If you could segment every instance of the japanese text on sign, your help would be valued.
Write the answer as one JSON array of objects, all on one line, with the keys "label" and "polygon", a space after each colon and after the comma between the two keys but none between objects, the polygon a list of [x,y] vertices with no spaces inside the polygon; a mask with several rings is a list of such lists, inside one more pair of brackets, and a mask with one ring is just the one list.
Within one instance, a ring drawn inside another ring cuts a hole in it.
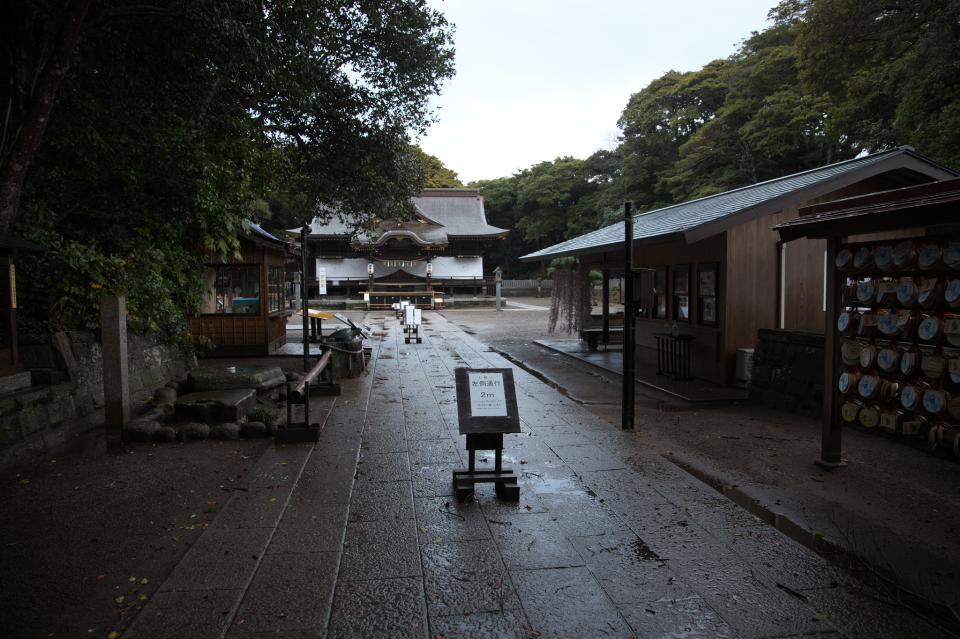
[{"label": "japanese text on sign", "polygon": [[502,373],[494,373],[468,372],[471,413],[472,417],[504,417],[508,416],[504,381]]}]

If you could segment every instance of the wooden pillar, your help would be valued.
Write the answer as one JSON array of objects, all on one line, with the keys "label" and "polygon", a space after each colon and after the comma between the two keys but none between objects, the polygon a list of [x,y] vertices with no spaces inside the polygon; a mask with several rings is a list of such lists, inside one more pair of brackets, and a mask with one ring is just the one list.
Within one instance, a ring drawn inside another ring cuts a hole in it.
[{"label": "wooden pillar", "polygon": [[635,347],[633,305],[633,276],[632,253],[633,231],[632,203],[628,202],[624,204],[624,270],[625,276],[622,288],[624,292],[623,363],[622,379],[623,383],[622,392],[622,429],[634,429],[635,371]]},{"label": "wooden pillar", "polygon": [[122,441],[123,427],[130,421],[129,382],[127,336],[127,314],[124,296],[103,295],[100,301],[103,386],[105,409],[105,419],[108,443],[118,443]]},{"label": "wooden pillar", "polygon": [[609,315],[610,307],[610,288],[609,284],[610,270],[605,268],[602,272],[602,338],[605,349],[609,342],[609,333],[610,319]]},{"label": "wooden pillar", "polygon": [[309,363],[310,351],[309,321],[308,314],[309,307],[308,298],[309,300],[307,283],[308,274],[309,252],[308,239],[310,231],[310,226],[305,221],[301,230],[301,246],[302,260],[301,265],[303,286],[301,293],[302,334],[303,356],[303,369],[306,374],[311,368]]},{"label": "wooden pillar", "polygon": [[827,468],[835,468],[847,465],[842,458],[842,422],[838,417],[836,382],[837,378],[837,362],[839,358],[839,341],[836,336],[835,323],[840,309],[841,299],[840,275],[835,266],[837,253],[842,238],[831,237],[827,239],[826,288],[826,296],[827,304],[825,330],[823,407],[822,424],[821,457],[816,461],[817,465]]}]

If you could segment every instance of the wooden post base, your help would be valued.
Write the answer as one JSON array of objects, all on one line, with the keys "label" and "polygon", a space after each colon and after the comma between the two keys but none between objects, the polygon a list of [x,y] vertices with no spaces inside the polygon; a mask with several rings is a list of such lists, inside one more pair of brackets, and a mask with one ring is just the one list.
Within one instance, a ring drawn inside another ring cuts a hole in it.
[{"label": "wooden post base", "polygon": [[462,502],[475,491],[475,483],[495,483],[495,491],[498,498],[515,501],[519,499],[518,477],[508,468],[503,468],[499,473],[493,469],[469,471],[465,470],[453,471],[453,488],[458,502]]},{"label": "wooden post base", "polygon": [[[492,434],[466,434],[466,445],[469,455],[469,469],[453,471],[453,489],[458,502],[462,502],[473,493],[476,483],[495,483],[495,491],[498,498],[509,500],[519,500],[518,476],[509,469],[502,466],[503,433]],[[495,454],[495,469],[477,470],[475,462],[475,454],[477,450],[492,450]]]}]

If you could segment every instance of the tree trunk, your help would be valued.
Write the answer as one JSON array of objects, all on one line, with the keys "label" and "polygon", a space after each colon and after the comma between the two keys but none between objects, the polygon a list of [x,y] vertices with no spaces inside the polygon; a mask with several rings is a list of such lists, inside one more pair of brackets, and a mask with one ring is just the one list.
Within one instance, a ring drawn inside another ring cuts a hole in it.
[{"label": "tree trunk", "polygon": [[25,113],[22,126],[7,161],[0,169],[0,234],[9,234],[12,230],[19,204],[21,192],[28,168],[39,146],[53,107],[59,86],[67,71],[71,56],[76,47],[82,32],[84,20],[92,0],[71,0],[63,13],[63,25],[57,37],[53,53],[41,72]]}]

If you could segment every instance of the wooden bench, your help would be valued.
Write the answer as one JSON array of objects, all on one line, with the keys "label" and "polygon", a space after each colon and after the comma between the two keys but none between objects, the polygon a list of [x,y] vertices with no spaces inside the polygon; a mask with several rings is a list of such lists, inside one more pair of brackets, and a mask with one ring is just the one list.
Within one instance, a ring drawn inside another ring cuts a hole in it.
[{"label": "wooden bench", "polygon": [[[592,350],[598,350],[601,341],[603,337],[603,328],[586,328],[580,330],[580,341],[587,341],[588,347]],[[608,331],[608,337],[609,343],[623,343],[623,327],[610,327]]]}]

